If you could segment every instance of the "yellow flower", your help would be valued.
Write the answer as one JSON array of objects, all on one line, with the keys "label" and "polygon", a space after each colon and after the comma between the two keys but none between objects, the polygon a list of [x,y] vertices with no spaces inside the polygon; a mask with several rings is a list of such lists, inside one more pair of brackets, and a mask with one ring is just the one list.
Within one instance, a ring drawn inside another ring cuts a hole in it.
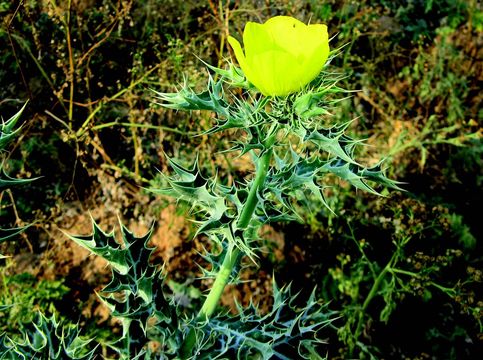
[{"label": "yellow flower", "polygon": [[278,16],[270,19],[263,24],[248,22],[245,27],[243,35],[245,54],[240,44],[236,39],[230,36],[228,40],[235,53],[237,60],[247,79],[261,91],[265,96],[284,96],[300,90],[320,73],[328,57],[329,53],[327,26],[322,24],[307,25],[296,19],[286,16]]}]

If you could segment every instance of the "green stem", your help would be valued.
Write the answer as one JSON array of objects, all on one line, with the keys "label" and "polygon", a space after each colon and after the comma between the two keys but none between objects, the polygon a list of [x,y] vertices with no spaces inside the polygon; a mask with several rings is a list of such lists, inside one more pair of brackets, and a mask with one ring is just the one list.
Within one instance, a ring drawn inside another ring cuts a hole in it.
[{"label": "green stem", "polygon": [[[239,248],[231,245],[228,249],[215,281],[203,305],[198,314],[199,321],[205,321],[212,315],[227,284],[234,269],[243,255]],[[270,160],[272,155],[272,146],[275,139],[275,133],[265,143],[268,149],[261,157],[259,163],[259,167],[256,174],[247,199],[245,203],[236,226],[240,230],[245,230],[249,225],[251,221],[258,202],[257,194],[264,184],[268,172]],[[196,341],[196,334],[193,327],[188,334],[181,348],[180,353],[181,359],[186,359],[190,357]]]},{"label": "green stem", "polygon": [[226,254],[222,264],[220,268],[215,281],[203,305],[198,314],[198,318],[201,320],[204,320],[208,318],[212,315],[225,288],[235,267],[238,263],[241,256],[241,252],[236,246],[231,246],[228,250]]},{"label": "green stem", "polygon": [[401,274],[417,278],[421,278],[421,276],[419,274],[412,272],[400,269],[395,268],[391,268],[391,272],[394,273]]},{"label": "green stem", "polygon": [[356,329],[354,333],[354,337],[356,341],[359,337],[361,332],[363,323],[364,315],[368,307],[372,300],[376,295],[379,288],[387,273],[391,271],[391,268],[394,260],[394,256],[379,274],[375,280],[373,285],[363,304],[363,305],[359,313]]},{"label": "green stem", "polygon": [[[441,291],[449,296],[456,296],[456,292],[454,288],[451,288],[445,287],[436,283],[432,281],[429,281],[428,284],[435,287]],[[404,275],[410,276],[419,279],[423,278],[420,274],[400,269],[395,268],[391,268],[391,272]]]},{"label": "green stem", "polygon": [[[219,300],[234,268],[237,264],[240,257],[241,252],[236,246],[231,246],[228,250],[222,265],[211,290],[206,299],[198,315],[201,320],[210,317],[214,311]],[[260,165],[244,206],[237,225],[237,229],[241,230],[245,230],[249,225],[258,202],[257,192],[262,188],[266,178],[272,151],[268,149],[260,160]]]}]

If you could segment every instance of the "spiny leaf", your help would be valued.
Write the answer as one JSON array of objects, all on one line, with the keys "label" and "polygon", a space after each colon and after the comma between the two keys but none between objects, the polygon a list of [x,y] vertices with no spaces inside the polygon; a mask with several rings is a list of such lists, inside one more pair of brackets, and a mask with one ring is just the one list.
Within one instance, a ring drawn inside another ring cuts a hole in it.
[{"label": "spiny leaf", "polygon": [[229,62],[227,70],[216,67],[211,65],[200,59],[204,65],[216,74],[220,76],[223,81],[227,83],[231,86],[238,88],[248,89],[252,87],[250,83],[246,79],[244,74],[242,70]]},{"label": "spiny leaf", "polygon": [[162,102],[158,104],[164,107],[179,110],[185,110],[189,111],[196,110],[204,110],[213,111],[218,114],[226,117],[229,115],[228,106],[224,99],[223,81],[214,81],[210,75],[207,90],[198,94],[193,91],[185,84],[179,92],[173,93],[163,93],[152,90],[156,93],[158,99],[162,101]]},{"label": "spiny leaf", "polygon": [[381,185],[386,186],[396,190],[403,191],[405,190],[397,185],[404,184],[404,183],[387,178],[383,169],[382,168],[382,161],[370,168],[366,168],[360,169],[361,176],[367,179],[375,182]]},{"label": "spiny leaf", "polygon": [[38,179],[39,178],[25,179],[21,179],[13,178],[9,176],[5,173],[3,168],[3,164],[0,164],[0,191],[6,190],[11,188],[15,186],[26,184]]},{"label": "spiny leaf", "polygon": [[[17,136],[21,129],[21,126],[15,129],[22,113],[26,107],[27,103],[25,103],[21,109],[8,120],[0,123],[0,153],[5,149],[8,143],[9,143]],[[32,181],[36,179],[19,179],[13,178],[9,176],[5,173],[4,164],[0,158],[0,192],[4,190],[8,189],[14,186],[27,183]]]},{"label": "spiny leaf", "polygon": [[95,348],[91,349],[89,345],[92,340],[86,340],[81,338],[77,326],[73,325],[64,325],[61,321],[57,321],[54,316],[48,318],[39,312],[36,321],[22,329],[22,335],[20,339],[16,338],[10,338],[6,336],[0,336],[0,359],[30,360],[42,360],[46,359],[59,360],[69,359],[88,360],[94,359],[95,355]]},{"label": "spiny leaf", "polygon": [[[178,318],[176,305],[168,300],[165,294],[168,290],[164,283],[160,267],[151,263],[151,256],[154,250],[148,246],[153,231],[153,227],[144,235],[140,237],[136,236],[121,224],[122,245],[116,241],[113,232],[106,234],[93,220],[93,234],[86,236],[69,236],[77,243],[107,260],[112,268],[112,278],[109,284],[103,288],[99,296],[110,310],[113,316],[119,319],[123,327],[123,337],[111,345],[125,359],[131,359],[145,353],[144,348],[149,340],[147,332],[155,330],[165,339],[176,338],[178,333]],[[176,353],[178,341],[163,345],[166,353]]]},{"label": "spiny leaf", "polygon": [[108,234],[106,233],[93,221],[93,234],[84,236],[80,235],[72,235],[66,234],[68,237],[82,247],[99,256],[107,260],[116,272],[124,275],[128,273],[129,267],[127,256],[128,250],[124,248],[115,240],[114,231]]},{"label": "spiny leaf", "polygon": [[348,163],[357,164],[357,162],[352,159],[352,152],[355,145],[359,142],[349,138],[345,135],[345,131],[349,123],[336,127],[326,129],[322,128],[318,130],[314,130],[305,137],[304,141],[310,141],[318,147],[319,151],[323,151],[340,158]]},{"label": "spiny leaf", "polygon": [[237,247],[248,256],[254,259],[255,255],[252,249],[244,242],[242,233],[237,232],[236,225],[240,211],[243,206],[238,195],[238,191],[235,187],[217,186],[215,181],[211,180],[205,180],[201,175],[195,162],[191,169],[187,169],[176,162],[170,159],[170,163],[176,174],[176,177],[167,178],[170,187],[166,189],[148,189],[153,192],[173,197],[177,199],[187,201],[193,205],[193,207],[200,211],[205,218],[200,221],[196,221],[199,225],[197,233],[216,234],[220,236],[216,238],[230,243]]},{"label": "spiny leaf", "polygon": [[[16,236],[20,234],[31,225],[27,225],[27,226],[15,228],[8,229],[4,229],[0,228],[0,243],[1,243]],[[5,258],[7,257],[1,254],[0,255],[0,259]]]},{"label": "spiny leaf", "polygon": [[323,332],[325,328],[329,327],[336,316],[335,312],[328,310],[327,305],[321,304],[315,299],[315,292],[312,293],[305,306],[300,308],[294,305],[296,297],[291,292],[289,287],[280,289],[274,284],[274,302],[271,310],[266,315],[260,315],[254,303],[245,309],[238,305],[238,315],[219,314],[201,325],[199,329],[199,339],[195,351],[197,359],[229,358],[234,359],[296,359],[324,359],[321,355],[325,342],[323,338]]},{"label": "spiny leaf", "polygon": [[283,158],[275,154],[276,164],[275,169],[269,175],[267,189],[273,193],[281,204],[289,210],[296,214],[295,210],[291,204],[289,199],[296,198],[298,192],[303,192],[307,190],[310,192],[328,209],[332,211],[326,201],[323,193],[324,187],[318,184],[318,179],[323,171],[324,162],[319,157],[315,156],[308,158],[304,158],[292,149],[290,149]]},{"label": "spiny leaf", "polygon": [[369,180],[398,190],[402,190],[397,186],[398,182],[388,179],[384,174],[379,165],[377,165],[371,168],[366,168],[353,164],[348,163],[342,159],[338,158],[327,163],[322,167],[324,171],[332,173],[345,180],[357,188],[377,195],[382,195],[365,182]]},{"label": "spiny leaf", "polygon": [[243,99],[233,98],[233,103],[228,106],[227,113],[215,118],[215,124],[203,134],[210,134],[229,129],[242,129],[250,135],[256,132],[257,127],[270,122],[271,118],[270,114],[265,111],[265,108],[270,99],[265,98],[260,98],[258,99],[252,98],[249,102]]},{"label": "spiny leaf", "polygon": [[314,117],[322,115],[326,115],[330,113],[326,108],[320,105],[321,102],[326,96],[330,89],[335,88],[337,82],[334,82],[320,89],[314,90],[309,90],[299,95],[295,100],[293,106],[294,112],[300,117],[304,119],[308,119]]},{"label": "spiny leaf", "polygon": [[0,124],[0,152],[5,149],[6,145],[15,138],[21,129],[21,127],[14,129],[22,113],[26,107],[27,101],[21,109],[8,120]]}]

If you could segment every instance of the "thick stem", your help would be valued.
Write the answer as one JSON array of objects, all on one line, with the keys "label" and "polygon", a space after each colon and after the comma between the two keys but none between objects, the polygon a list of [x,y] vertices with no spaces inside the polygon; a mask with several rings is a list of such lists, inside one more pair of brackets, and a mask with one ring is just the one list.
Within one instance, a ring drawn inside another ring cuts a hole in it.
[{"label": "thick stem", "polygon": [[[208,318],[212,315],[234,268],[237,265],[240,258],[241,252],[237,247],[231,246],[228,250],[222,265],[211,290],[206,299],[198,315],[200,319]],[[240,215],[237,225],[237,229],[245,230],[249,225],[258,202],[258,191],[262,188],[266,178],[272,153],[271,149],[264,153],[260,159],[259,166],[247,199]]]},{"label": "thick stem", "polygon": [[[230,245],[226,254],[215,281],[203,305],[198,314],[198,319],[202,321],[207,319],[212,315],[227,284],[234,269],[243,255],[239,248]],[[236,225],[237,229],[243,230],[247,228],[251,221],[258,202],[258,192],[263,186],[268,172],[270,160],[272,155],[272,151],[271,147],[275,138],[274,134],[267,140],[268,150],[261,156],[256,174],[248,196]],[[196,335],[194,329],[191,329],[184,342],[180,352],[181,359],[186,359],[190,356],[196,340]]]},{"label": "thick stem", "polygon": [[241,251],[236,247],[230,247],[227,252],[225,256],[224,260],[220,268],[215,281],[203,305],[198,314],[199,320],[204,320],[212,315],[224,290],[224,289],[228,282],[235,266],[237,265],[241,256]]}]

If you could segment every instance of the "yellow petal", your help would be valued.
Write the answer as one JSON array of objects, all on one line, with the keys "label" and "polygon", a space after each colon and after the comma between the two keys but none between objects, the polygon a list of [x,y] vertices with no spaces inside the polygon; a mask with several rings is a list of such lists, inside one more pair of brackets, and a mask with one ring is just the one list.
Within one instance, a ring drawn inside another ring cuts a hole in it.
[{"label": "yellow petal", "polygon": [[275,96],[284,96],[300,89],[304,84],[300,84],[300,76],[303,69],[298,66],[294,66],[295,63],[298,63],[296,58],[292,54],[279,50],[271,50],[258,54],[254,58],[254,63],[257,63],[256,72],[257,70],[257,82],[252,82],[264,95]]},{"label": "yellow petal", "polygon": [[278,16],[269,19],[262,25],[270,35],[273,44],[281,48],[297,57],[305,51],[304,44],[300,43],[304,41],[305,33],[307,26],[302,22],[294,18],[286,16]]},{"label": "yellow petal", "polygon": [[274,45],[273,39],[270,33],[266,29],[265,25],[252,22],[248,22],[245,26],[243,36],[243,40],[246,57],[250,59],[255,55],[268,50],[272,49]]},{"label": "yellow petal", "polygon": [[301,73],[300,82],[304,84],[304,85],[312,81],[321,71],[327,60],[330,51],[328,43],[327,25],[318,24],[316,25],[309,25],[307,31],[306,36],[301,43],[305,43],[304,45],[307,50],[302,65],[303,70]]},{"label": "yellow petal", "polygon": [[253,71],[245,56],[241,47],[241,45],[238,40],[231,36],[228,36],[228,41],[234,52],[237,60],[246,77],[251,81],[254,82],[250,79],[253,78]]}]

